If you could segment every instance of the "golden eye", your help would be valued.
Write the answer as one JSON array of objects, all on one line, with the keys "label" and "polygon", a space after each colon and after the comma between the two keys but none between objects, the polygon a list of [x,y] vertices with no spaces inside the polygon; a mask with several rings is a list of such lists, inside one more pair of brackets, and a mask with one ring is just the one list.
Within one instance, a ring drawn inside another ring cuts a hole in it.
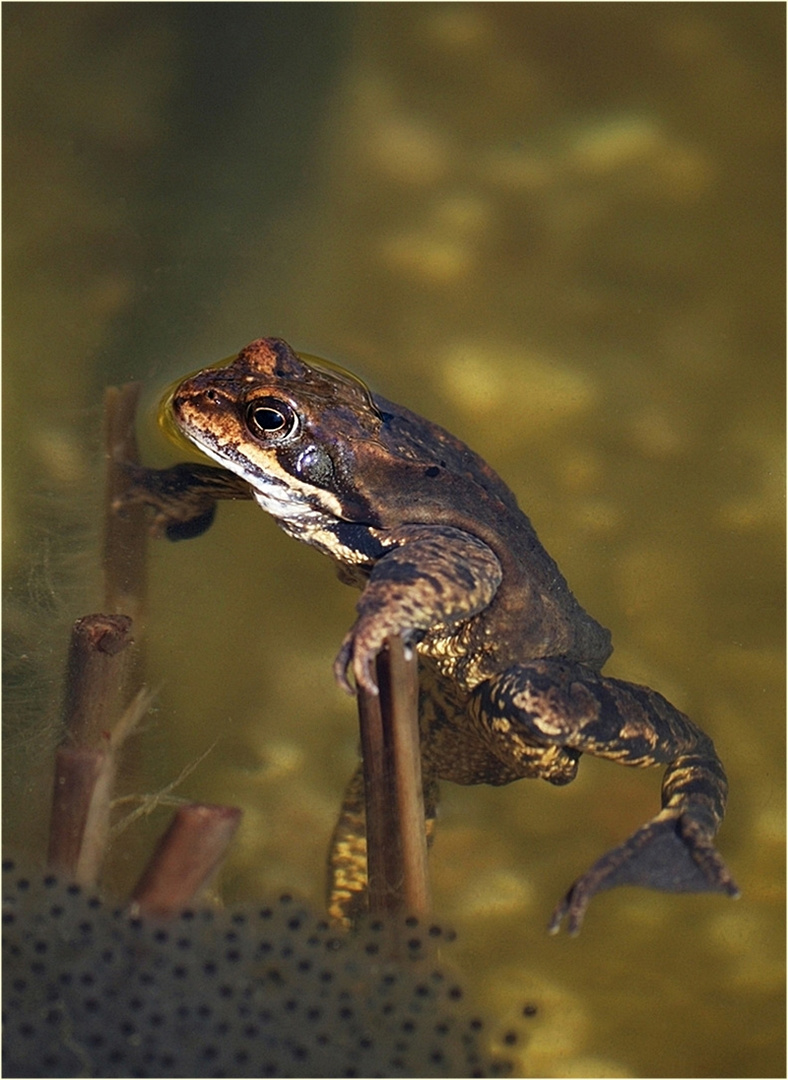
[{"label": "golden eye", "polygon": [[247,404],[245,412],[245,420],[250,433],[256,437],[279,441],[291,437],[296,431],[298,427],[298,416],[288,403],[273,397],[264,397],[255,399]]}]

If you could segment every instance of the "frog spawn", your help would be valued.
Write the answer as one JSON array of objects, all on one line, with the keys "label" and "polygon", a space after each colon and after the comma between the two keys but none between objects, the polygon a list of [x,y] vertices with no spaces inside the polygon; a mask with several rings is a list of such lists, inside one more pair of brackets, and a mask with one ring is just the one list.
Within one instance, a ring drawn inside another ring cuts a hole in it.
[{"label": "frog spawn", "polygon": [[[136,918],[55,877],[22,873],[12,861],[3,863],[3,961],[4,1015],[3,1076],[188,1077],[496,1076],[508,1074],[509,1066],[484,1050],[483,1023],[465,1009],[462,989],[451,974],[435,964],[433,945],[452,936],[412,918],[390,923],[371,921],[358,934],[345,935],[286,895],[271,903],[220,911],[190,910],[167,922]],[[394,940],[405,959],[389,960]]]}]

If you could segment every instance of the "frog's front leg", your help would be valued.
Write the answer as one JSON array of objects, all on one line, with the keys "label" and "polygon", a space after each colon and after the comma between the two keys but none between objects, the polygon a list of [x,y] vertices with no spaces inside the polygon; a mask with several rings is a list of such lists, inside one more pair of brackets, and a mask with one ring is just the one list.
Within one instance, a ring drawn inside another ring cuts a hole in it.
[{"label": "frog's front leg", "polygon": [[376,561],[357,607],[359,617],[345,638],[335,663],[335,677],[345,689],[351,690],[346,673],[351,668],[357,684],[372,693],[378,693],[374,675],[374,660],[388,637],[401,634],[406,645],[412,645],[429,630],[439,625],[448,628],[475,615],[489,605],[501,581],[502,575],[500,562],[492,550],[478,538],[453,527],[409,525],[401,527],[389,536],[398,544]]},{"label": "frog's front leg", "polygon": [[206,531],[214,520],[217,501],[232,499],[249,499],[253,498],[251,486],[238,476],[222,468],[189,462],[162,469],[149,468],[129,463],[123,463],[123,469],[128,479],[128,486],[115,501],[113,508],[119,515],[130,505],[142,503],[151,508],[152,529],[156,535],[165,535],[172,541],[194,538]]},{"label": "frog's front leg", "polygon": [[570,933],[577,933],[589,902],[596,893],[625,883],[678,892],[720,891],[736,897],[739,892],[712,841],[723,817],[727,793],[726,777],[711,740],[660,694],[641,686],[605,677],[581,665],[555,660],[542,660],[511,668],[476,688],[471,701],[471,722],[494,754],[526,776],[539,775],[557,784],[572,780],[577,759],[583,752],[631,766],[668,765],[662,783],[662,811],[621,845],[598,860],[585,875],[576,881],[554,913],[549,928],[555,933],[566,916]]}]

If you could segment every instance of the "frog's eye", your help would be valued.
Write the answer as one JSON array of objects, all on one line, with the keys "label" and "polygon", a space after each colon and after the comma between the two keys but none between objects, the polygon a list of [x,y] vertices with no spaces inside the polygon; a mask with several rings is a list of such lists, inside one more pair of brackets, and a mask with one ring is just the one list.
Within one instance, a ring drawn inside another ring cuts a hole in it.
[{"label": "frog's eye", "polygon": [[283,400],[272,397],[265,397],[255,399],[247,404],[245,412],[246,423],[251,434],[259,438],[278,441],[288,438],[295,433],[298,427],[298,416],[289,404]]}]

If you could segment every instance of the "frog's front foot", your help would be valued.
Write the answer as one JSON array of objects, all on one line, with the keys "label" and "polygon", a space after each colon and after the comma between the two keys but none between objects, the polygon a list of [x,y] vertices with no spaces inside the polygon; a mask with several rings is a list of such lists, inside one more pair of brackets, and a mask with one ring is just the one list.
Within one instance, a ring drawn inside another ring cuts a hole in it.
[{"label": "frog's front foot", "polygon": [[388,638],[398,633],[402,634],[406,657],[411,654],[415,634],[402,631],[395,626],[377,625],[374,621],[361,618],[346,635],[334,663],[334,676],[340,687],[350,694],[355,693],[347,675],[351,671],[356,685],[372,695],[378,695],[379,691],[376,675],[376,659]]},{"label": "frog's front foot", "polygon": [[589,871],[576,881],[554,911],[548,929],[553,934],[558,932],[565,917],[570,936],[578,933],[591,899],[598,893],[620,885],[637,885],[670,892],[723,892],[736,899],[740,893],[712,840],[713,833],[701,825],[691,812],[677,814],[671,811],[663,811],[621,845],[606,854],[593,865]]},{"label": "frog's front foot", "polygon": [[369,648],[361,649],[357,646],[355,631],[351,629],[345,637],[334,662],[334,675],[339,686],[349,694],[356,693],[347,675],[351,670],[357,686],[374,695],[379,693],[374,671],[375,658],[378,650]]},{"label": "frog's front foot", "polygon": [[197,537],[207,530],[215,518],[217,501],[225,499],[248,499],[252,497],[250,486],[226,470],[197,463],[184,463],[164,469],[154,469],[126,462],[120,464],[128,480],[125,490],[113,501],[113,510],[121,515],[131,506],[144,504],[150,512],[152,533],[175,541]]}]

